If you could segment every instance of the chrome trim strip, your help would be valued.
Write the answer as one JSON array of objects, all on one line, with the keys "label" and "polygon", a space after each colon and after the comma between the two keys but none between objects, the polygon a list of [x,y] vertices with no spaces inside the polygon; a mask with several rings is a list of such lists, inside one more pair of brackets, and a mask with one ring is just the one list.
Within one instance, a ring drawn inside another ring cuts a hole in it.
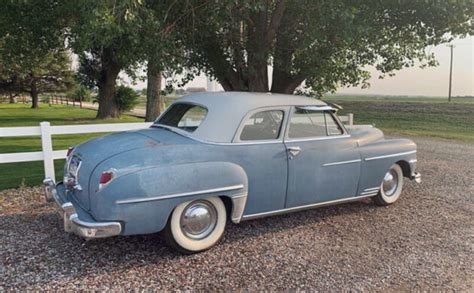
[{"label": "chrome trim strip", "polygon": [[240,198],[245,197],[249,194],[245,193],[241,193],[243,194],[238,194],[231,197],[232,199],[236,199]]},{"label": "chrome trim strip", "polygon": [[326,163],[322,165],[324,166],[330,166],[346,164],[361,162],[361,160],[360,159],[356,159],[354,160],[342,161],[330,163]]},{"label": "chrome trim strip", "polygon": [[285,142],[299,142],[312,141],[327,140],[343,138],[347,138],[351,136],[347,134],[343,135],[326,136],[309,138],[297,139],[287,139],[283,141]]},{"label": "chrome trim strip", "polygon": [[116,204],[121,204],[138,203],[159,200],[163,200],[172,198],[183,197],[202,194],[219,192],[236,190],[244,188],[244,184],[238,184],[240,185],[235,185],[223,187],[204,190],[196,191],[167,195],[152,197],[144,198],[140,198],[121,200],[116,201]]},{"label": "chrome trim strip", "polygon": [[282,214],[297,211],[314,208],[317,207],[321,207],[336,204],[357,201],[364,198],[372,197],[374,195],[366,195],[364,196],[357,196],[346,198],[335,200],[312,204],[296,207],[289,208],[266,212],[259,213],[255,214],[245,215],[242,218],[242,220],[247,220],[268,216]]},{"label": "chrome trim strip", "polygon": [[368,188],[364,189],[364,193],[366,191],[376,190],[379,190],[381,188],[379,187],[371,187],[373,188]]},{"label": "chrome trim strip", "polygon": [[415,149],[414,151],[410,151],[406,152],[392,154],[388,155],[373,157],[365,158],[365,161],[369,161],[374,160],[387,158],[400,156],[405,155],[413,154],[417,152]]},{"label": "chrome trim strip", "polygon": [[370,192],[364,192],[360,193],[361,196],[372,195],[377,195],[378,191],[372,191]]}]

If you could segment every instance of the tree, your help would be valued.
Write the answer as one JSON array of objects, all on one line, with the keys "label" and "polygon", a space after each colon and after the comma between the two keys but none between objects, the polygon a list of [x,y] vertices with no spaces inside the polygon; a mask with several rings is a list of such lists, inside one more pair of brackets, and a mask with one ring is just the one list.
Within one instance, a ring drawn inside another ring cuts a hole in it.
[{"label": "tree", "polygon": [[101,119],[119,117],[120,110],[114,98],[116,93],[116,81],[120,71],[125,70],[133,71],[138,64],[143,58],[143,50],[140,43],[143,24],[142,17],[138,16],[143,7],[142,0],[117,1],[119,0],[105,1],[86,0],[77,2],[71,2],[69,9],[73,11],[75,15],[71,22],[68,40],[71,47],[80,57],[82,72],[98,89],[99,99],[99,106],[97,117]]},{"label": "tree", "polygon": [[156,1],[150,0],[145,3],[146,9],[141,15],[145,23],[142,35],[144,38],[141,42],[145,51],[147,70],[147,97],[145,121],[154,121],[165,108],[165,104],[164,97],[161,90],[163,75],[173,75],[183,73],[183,68],[186,61],[186,49],[180,38],[180,27],[186,27],[185,23],[193,13],[199,9],[199,2],[196,7],[192,1]]},{"label": "tree", "polygon": [[[213,1],[193,15],[192,27],[183,27],[182,31],[190,56],[190,67],[195,67],[216,78],[226,91],[247,91],[293,93],[301,84],[311,93],[320,95],[325,92],[335,90],[338,86],[355,85],[367,86],[370,75],[363,67],[373,65],[380,71],[382,76],[403,68],[413,66],[418,62],[423,66],[436,64],[434,56],[426,51],[426,47],[449,41],[454,37],[472,33],[474,24],[473,13],[474,4],[468,0],[443,1],[407,0],[398,1],[384,0],[351,1],[347,0],[321,1],[307,0],[297,1],[282,0]],[[268,66],[273,66],[272,85],[268,86]],[[196,2],[204,4],[209,2],[203,0]]]},{"label": "tree", "polygon": [[57,1],[53,0],[35,1],[9,1],[3,0],[1,4],[0,17],[0,86],[3,91],[7,91],[14,94],[28,92],[32,99],[32,108],[38,108],[38,94],[42,92],[64,90],[69,86],[71,73],[70,68],[70,61],[64,45],[64,36],[65,24],[62,11]]},{"label": "tree", "polygon": [[72,72],[70,69],[70,60],[68,54],[63,50],[55,52],[51,52],[46,55],[41,56],[41,60],[37,60],[34,67],[29,66],[26,68],[10,62],[5,64],[1,69],[0,78],[0,88],[13,94],[24,93],[30,94],[32,101],[32,108],[39,108],[39,94],[45,92],[57,92],[66,91],[73,85],[72,76]]}]

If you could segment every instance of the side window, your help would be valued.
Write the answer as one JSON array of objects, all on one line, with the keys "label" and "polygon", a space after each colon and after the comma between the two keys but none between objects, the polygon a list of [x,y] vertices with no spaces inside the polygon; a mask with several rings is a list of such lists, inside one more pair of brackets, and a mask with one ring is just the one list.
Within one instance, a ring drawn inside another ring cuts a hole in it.
[{"label": "side window", "polygon": [[327,128],[327,134],[331,136],[332,135],[339,135],[343,134],[343,131],[339,125],[335,120],[333,116],[329,113],[325,113]]},{"label": "side window", "polygon": [[301,138],[320,137],[330,135],[341,135],[343,131],[334,119],[334,118],[330,113],[319,111],[312,111],[304,109],[297,108],[291,117],[288,134],[289,138]]},{"label": "side window", "polygon": [[297,107],[290,120],[289,130],[288,134],[289,138],[300,138],[315,137],[326,136],[326,126],[325,121],[324,112],[316,111],[310,111],[303,109],[299,109]]},{"label": "side window", "polygon": [[254,114],[246,121],[241,133],[240,138],[241,141],[258,140],[266,140],[277,139],[280,133],[284,114],[282,110],[267,110],[269,111],[264,111]]}]

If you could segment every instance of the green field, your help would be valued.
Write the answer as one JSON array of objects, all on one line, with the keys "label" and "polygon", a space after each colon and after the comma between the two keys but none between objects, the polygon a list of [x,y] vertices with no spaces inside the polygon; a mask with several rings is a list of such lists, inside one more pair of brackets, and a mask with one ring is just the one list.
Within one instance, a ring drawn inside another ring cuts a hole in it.
[{"label": "green field", "polygon": [[[121,119],[95,120],[96,111],[92,110],[69,107],[61,105],[55,105],[51,106],[41,104],[40,109],[34,110],[29,108],[29,105],[17,104],[0,104],[0,127],[31,126],[38,126],[41,121],[48,121],[53,125],[89,124],[104,123],[144,122],[142,119],[124,115]],[[0,190],[8,188],[14,188],[23,185],[38,185],[42,180],[44,176],[42,160],[37,162],[32,162],[0,164]],[[14,137],[10,138],[0,138],[0,153],[11,153],[22,152],[41,151],[41,144],[40,137]],[[91,134],[57,135],[53,136],[53,149],[56,150],[66,149],[70,146],[80,143],[92,138],[104,135],[104,133],[94,133]],[[64,160],[55,160],[56,177],[58,179],[62,177],[62,167],[64,164]]]},{"label": "green field", "polygon": [[336,103],[340,105],[344,108],[339,114],[350,113],[354,113],[354,124],[371,124],[381,129],[386,133],[391,134],[422,136],[426,136],[449,139],[454,139],[474,143],[474,98],[459,98],[455,99],[451,102],[447,102],[447,98],[413,97],[390,97],[384,96],[378,97],[356,96],[328,96],[323,99],[328,102]]},{"label": "green field", "polygon": [[[387,134],[400,135],[428,136],[449,139],[455,139],[474,144],[474,99],[470,98],[455,99],[449,104],[446,99],[425,97],[353,96],[326,96],[324,100],[339,104],[345,108],[340,113],[354,113],[355,124],[372,124],[381,129]],[[74,108],[61,105],[55,105],[51,107],[42,104],[39,110],[31,110],[28,105],[17,104],[13,105],[5,104],[0,104],[0,127],[21,126],[37,126],[42,121],[50,121],[52,125],[135,122],[144,121],[141,119],[129,116],[123,116],[123,118],[103,121],[94,119],[96,113],[92,110]],[[42,161],[22,163],[0,164],[0,189],[13,188],[23,185],[39,185],[43,177]],[[19,137],[17,138],[0,138],[0,153],[9,153],[41,150],[40,137]],[[104,134],[92,134],[64,135],[53,136],[53,149],[58,150]],[[55,160],[57,178],[62,178],[62,170],[63,160]]]}]

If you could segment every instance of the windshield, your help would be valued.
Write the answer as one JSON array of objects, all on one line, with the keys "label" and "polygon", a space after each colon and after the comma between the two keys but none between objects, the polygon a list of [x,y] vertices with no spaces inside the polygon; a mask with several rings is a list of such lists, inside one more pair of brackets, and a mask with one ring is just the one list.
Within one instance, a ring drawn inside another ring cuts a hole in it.
[{"label": "windshield", "polygon": [[192,132],[196,130],[200,125],[205,118],[207,114],[207,109],[201,106],[192,104],[182,103],[178,103],[171,106],[161,118],[157,121],[155,123],[169,126],[178,128],[184,130],[188,132]]}]

